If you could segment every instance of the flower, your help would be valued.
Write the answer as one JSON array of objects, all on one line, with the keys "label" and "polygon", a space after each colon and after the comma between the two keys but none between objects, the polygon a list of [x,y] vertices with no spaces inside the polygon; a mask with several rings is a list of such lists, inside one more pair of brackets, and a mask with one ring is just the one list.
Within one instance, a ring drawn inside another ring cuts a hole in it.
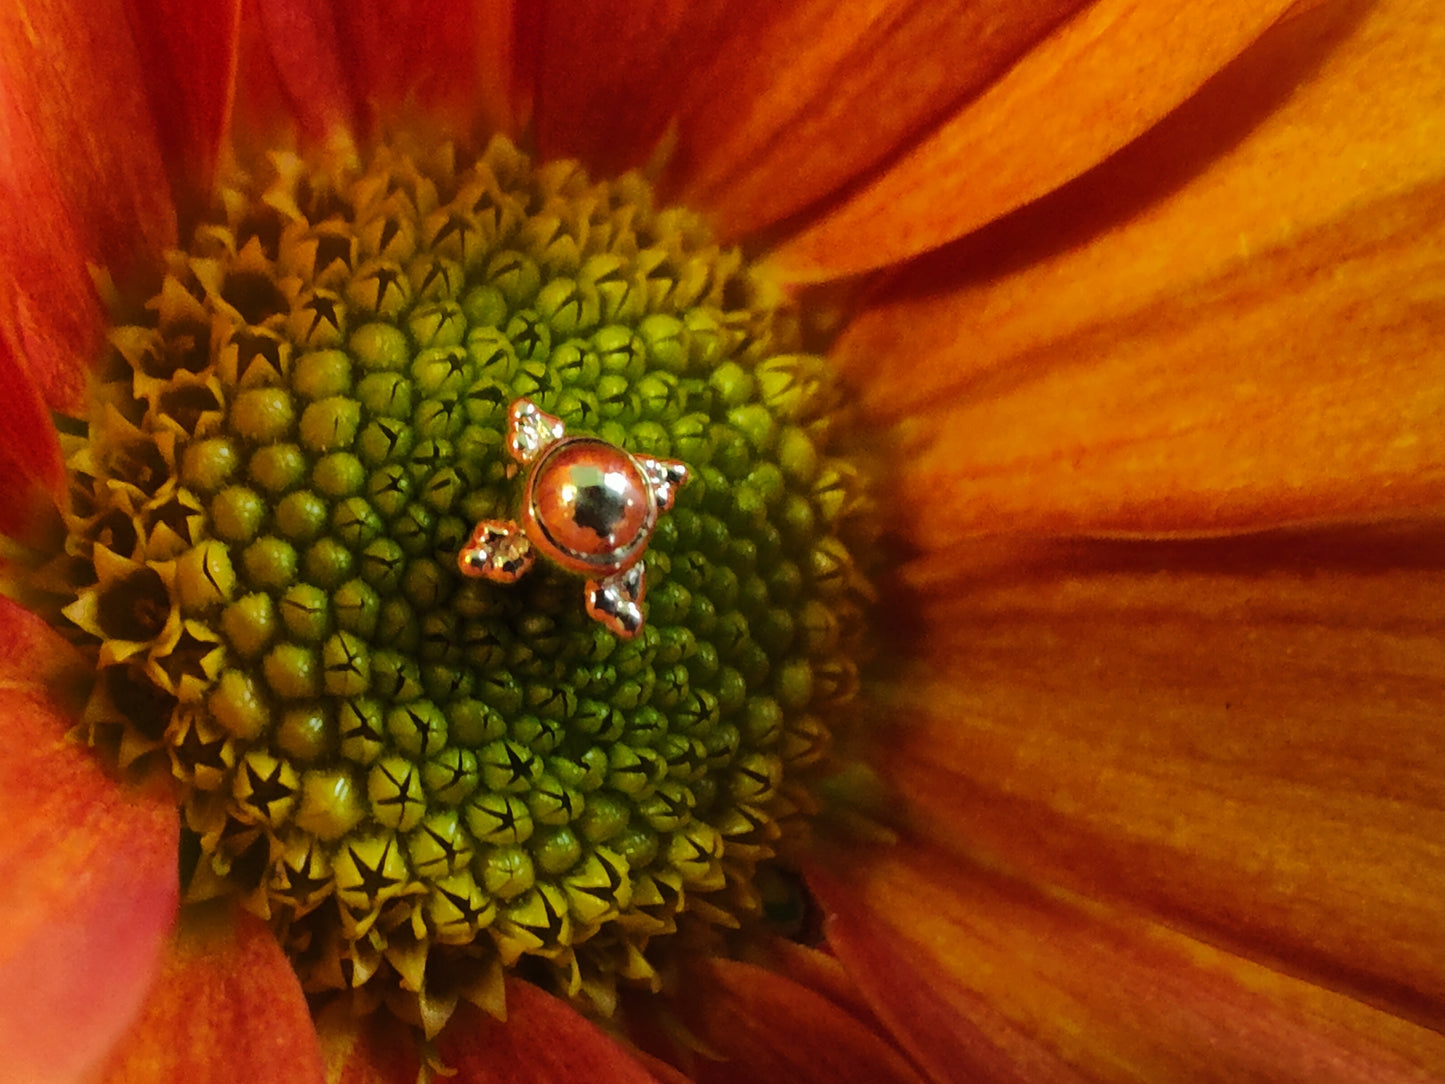
[{"label": "flower", "polygon": [[[99,5],[29,4],[0,37],[0,137],[10,213],[0,227],[2,525],[33,542],[37,494],[58,489],[61,464],[44,408],[76,409],[102,321],[86,261],[126,284],[170,246],[213,175],[226,127],[242,140],[287,110],[314,133],[407,109],[535,135],[542,156],[576,155],[599,174],[643,162],[664,142],[667,188],[794,283],[839,284],[845,322],[829,351],[891,463],[886,509],[896,561],[884,582],[891,671],[871,684],[875,769],[899,801],[896,844],[817,850],[806,873],[827,918],[825,953],[777,944],[766,963],[699,962],[677,1019],[728,1064],[695,1059],[694,1074],[791,1080],[808,1070],[846,1079],[1414,1079],[1445,1074],[1439,937],[1442,885],[1440,512],[1445,503],[1445,384],[1439,377],[1444,30],[1425,0],[1296,5],[963,4],[652,6],[620,30],[601,6],[392,5],[386,17],[279,1],[217,11],[120,0]],[[410,1080],[417,1064],[386,1023],[359,1032],[325,1015],[315,1029],[289,967],[264,927],[224,915],[190,919],[174,937],[176,814],[161,796],[119,787],[65,738],[72,658],[35,617],[3,604],[0,892],[0,1038],[16,1080],[71,1079],[108,1058],[113,1079],[213,1071],[219,1052],[238,1077],[319,1080],[323,1058],[358,1080]],[[480,1019],[442,1038],[442,1055],[466,1078],[669,1077],[532,987],[513,981],[509,1024]],[[630,1040],[658,1054],[676,1051],[640,1021]]]}]

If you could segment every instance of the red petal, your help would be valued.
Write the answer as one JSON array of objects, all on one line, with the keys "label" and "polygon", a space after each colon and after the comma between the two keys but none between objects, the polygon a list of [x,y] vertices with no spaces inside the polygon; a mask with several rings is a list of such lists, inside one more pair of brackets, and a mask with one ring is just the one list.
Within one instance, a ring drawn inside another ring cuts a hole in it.
[{"label": "red petal", "polygon": [[[33,382],[48,406],[76,414],[82,413],[88,368],[102,341],[104,314],[84,262],[83,243],[72,222],[69,205],[37,139],[6,93],[0,88],[0,197],[8,206],[32,208],[31,213],[0,215],[0,364],[7,386]],[[29,393],[11,408],[18,415],[7,420],[13,428],[5,437],[9,446],[18,450],[36,423],[18,416],[29,400]]]},{"label": "red petal", "polygon": [[1013,540],[989,556],[967,546],[914,565],[905,597],[918,600],[917,664],[886,685],[887,712],[901,721],[878,750],[878,767],[907,799],[910,814],[944,843],[1024,871],[1025,876],[1163,915],[1167,923],[1406,1014],[1437,1020],[1445,1016],[1445,863],[1445,746],[1438,740],[1445,697],[1445,525],[1429,527],[1184,543],[1078,543],[1041,546]]},{"label": "red petal", "polygon": [[0,874],[0,1050],[5,1050],[4,1078],[34,1084],[72,1079],[94,1066],[128,1025],[149,985],[177,904],[177,815],[172,801],[118,786],[82,747],[67,737],[68,719],[46,688],[59,685],[74,657],[69,646],[38,619],[9,601],[0,598],[0,720],[4,741],[0,760]]},{"label": "red petal", "polygon": [[74,649],[40,618],[0,595],[0,687],[8,689],[24,689],[41,696],[48,686],[56,686],[61,679],[73,676],[75,669],[84,665]]},{"label": "red petal", "polygon": [[482,26],[481,60],[482,72],[479,100],[480,122],[490,121],[498,130],[511,134],[515,140],[525,133],[535,141],[535,102],[539,80],[542,22],[545,6],[540,3],[518,3],[514,0],[477,0]]},{"label": "red petal", "polygon": [[386,119],[405,103],[415,104],[427,118],[448,122],[454,131],[468,131],[477,102],[482,14],[469,0],[392,0],[383,6],[349,4],[343,1],[335,6],[348,79],[367,115]]},{"label": "red petal", "polygon": [[[535,77],[535,119],[539,149],[544,158],[578,157],[599,175],[620,173],[645,163],[679,110],[686,73],[700,70],[725,31],[729,5],[712,0],[680,5],[663,0],[634,0],[624,21],[616,18],[616,8],[589,0],[543,1],[535,18],[538,47]],[[730,5],[739,24],[750,24],[751,6]]]},{"label": "red petal", "polygon": [[143,59],[134,44],[124,0],[96,0],[81,7],[61,0],[36,0],[26,4],[23,17],[0,23],[0,85],[3,89],[8,123],[26,128],[42,160],[12,162],[26,172],[46,170],[57,205],[27,206],[25,218],[68,220],[74,223],[85,246],[76,261],[92,260],[120,274],[175,244],[175,217],[147,89]]},{"label": "red petal", "polygon": [[794,213],[887,158],[1005,70],[1028,47],[1079,6],[1081,0],[958,0],[921,4],[903,0],[840,5],[830,0],[761,0],[683,5],[653,2],[630,6],[625,21],[607,3],[567,1],[546,7],[538,109],[539,144],[545,156],[575,155],[608,172],[642,163],[674,120],[679,140],[669,165],[683,201],[711,211],[723,234],[737,237]]},{"label": "red petal", "polygon": [[835,1084],[889,1082],[916,1084],[922,1079],[902,1055],[874,1030],[828,998],[773,971],[734,961],[713,959],[690,968],[674,1008],[687,1033],[704,1050],[685,1059],[688,1076],[702,1084],[731,1084],[742,1079],[752,1084]]},{"label": "red petal", "polygon": [[1445,1071],[1445,1038],[1338,994],[1292,979],[1130,915],[1029,885],[926,848],[903,845],[840,856],[829,874],[817,871],[810,878],[829,916],[829,941],[871,997],[875,1008],[937,1081],[1083,1082],[1087,1081],[1294,1082],[1305,1084],[1418,1081]]},{"label": "red petal", "polygon": [[963,534],[994,530],[1204,532],[1351,516],[1408,516],[1445,505],[1445,390],[1437,355],[1445,314],[1435,287],[1445,249],[1445,142],[1436,131],[1445,107],[1445,33],[1429,0],[1391,0],[1360,11],[1332,5],[1285,25],[1168,121],[1073,187],[914,268],[844,335],[834,356],[862,384],[866,407],[877,421],[905,418],[897,505],[909,520],[902,527],[924,546],[943,545]]},{"label": "red petal", "polygon": [[40,522],[44,512],[64,488],[64,473],[56,434],[41,393],[24,364],[24,355],[15,342],[16,312],[0,296],[0,314],[10,307],[10,316],[0,315],[0,532],[23,540]]},{"label": "red petal", "polygon": [[785,277],[802,281],[844,276],[892,264],[937,247],[1043,195],[1091,167],[1148,128],[1195,91],[1290,7],[1292,0],[1142,4],[1135,0],[1100,0],[1056,30],[996,82],[895,163],[781,246],[775,261]]},{"label": "red petal", "polygon": [[82,6],[51,0],[26,4],[23,16],[0,21],[0,145],[4,158],[0,174],[0,196],[10,208],[25,208],[0,219],[0,283],[19,297],[23,331],[41,338],[25,345],[38,353],[30,369],[53,405],[74,406],[99,318],[87,262],[106,268],[123,281],[175,243],[177,221],[153,117],[142,60],[132,40],[124,0],[101,0]]},{"label": "red petal", "polygon": [[[336,130],[357,132],[361,118],[355,89],[348,84],[342,59],[342,48],[333,6],[325,0],[313,3],[296,0],[250,0],[255,5],[258,27],[274,62],[275,72],[290,102],[292,113],[305,131],[315,139],[324,139]],[[243,82],[242,94],[248,90]]]},{"label": "red petal", "polygon": [[610,1084],[658,1084],[636,1059],[564,1003],[524,981],[512,980],[506,985],[508,1019],[504,1024],[466,1005],[459,1010],[438,1041],[442,1062],[456,1069],[455,1084],[564,1084],[584,1080],[606,1081]]},{"label": "red petal", "polygon": [[113,1053],[100,1084],[152,1084],[159,1080],[191,1084],[320,1084],[325,1078],[317,1036],[299,982],[269,928],[247,913],[188,909],[166,955],[161,973],[138,1020]]},{"label": "red petal", "polygon": [[243,0],[237,46],[235,87],[230,126],[232,148],[247,154],[283,143],[306,117],[299,113],[278,70],[266,32],[267,26],[260,8],[262,0]]},{"label": "red petal", "polygon": [[241,0],[211,0],[203,5],[186,0],[127,0],[127,7],[140,56],[165,161],[178,202],[193,212],[201,210],[211,193],[217,164],[228,128],[234,91]]},{"label": "red petal", "polygon": [[316,1021],[327,1069],[328,1084],[416,1084],[421,1066],[419,1039],[416,1032],[388,1013],[380,1012],[364,1018],[356,1018],[345,1004],[336,1004],[324,1011]]},{"label": "red petal", "polygon": [[764,943],[762,953],[750,959],[821,995],[853,1016],[873,1026],[877,1023],[871,1019],[871,1010],[847,971],[830,952],[779,939],[772,939]]},{"label": "red petal", "polygon": [[8,346],[25,354],[29,371],[51,406],[77,412],[83,398],[85,373],[98,348],[103,317],[87,263],[106,268],[123,281],[176,241],[175,213],[146,89],[144,66],[132,40],[123,0],[100,0],[84,7],[44,0],[26,5],[23,18],[0,20],[0,201],[25,211],[0,216],[0,297],[6,297]]},{"label": "red petal", "polygon": [[468,134],[479,117],[490,128],[512,129],[512,0],[401,0],[383,5],[337,2],[300,3],[295,0],[257,0],[262,26],[279,75],[301,123],[314,137],[323,137],[338,128],[365,135],[374,125],[419,114],[458,134]]}]

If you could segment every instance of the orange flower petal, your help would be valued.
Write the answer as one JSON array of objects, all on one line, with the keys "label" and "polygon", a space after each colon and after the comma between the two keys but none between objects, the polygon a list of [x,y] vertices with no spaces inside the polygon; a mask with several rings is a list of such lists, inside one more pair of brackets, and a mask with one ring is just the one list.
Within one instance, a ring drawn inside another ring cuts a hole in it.
[{"label": "orange flower petal", "polygon": [[1173,543],[998,544],[996,555],[963,546],[910,567],[906,596],[918,600],[917,666],[883,687],[887,713],[905,722],[879,743],[878,767],[906,799],[917,826],[947,845],[1100,898],[1147,908],[1175,927],[1409,1015],[1438,1021],[1445,1012],[1445,848],[1445,746],[1440,741],[1440,708],[1445,699],[1445,526]]},{"label": "orange flower petal", "polygon": [[956,0],[923,4],[902,0],[840,5],[828,0],[632,5],[624,22],[608,4],[568,2],[547,8],[538,98],[539,145],[546,156],[573,155],[607,171],[641,164],[674,120],[678,142],[670,164],[680,199],[711,212],[723,236],[739,237],[795,213],[885,160],[995,78],[1083,0]]},{"label": "orange flower petal", "polygon": [[1445,320],[1437,283],[1445,256],[1445,31],[1431,0],[1387,0],[1364,9],[1332,5],[1285,24],[1154,131],[1070,189],[916,266],[844,335],[835,357],[861,383],[867,412],[879,422],[908,417],[900,438],[902,530],[927,546],[987,530],[1214,531],[1353,515],[1406,515],[1445,504],[1445,394],[1437,352]]},{"label": "orange flower petal", "polygon": [[443,1064],[456,1069],[456,1084],[566,1084],[581,1080],[595,1080],[618,1084],[656,1084],[656,1080],[630,1054],[560,1000],[521,980],[510,980],[506,989],[508,1021],[500,1022],[469,1006],[462,1007],[437,1042]]},{"label": "orange flower petal", "polygon": [[322,1083],[324,1076],[318,1040],[300,984],[270,930],[254,916],[238,911],[187,909],[164,960],[162,970],[140,1016],[115,1050],[100,1080],[102,1084],[152,1084],[157,1081],[183,1081],[187,1084],[295,1084]]},{"label": "orange flower petal", "polygon": [[1445,1072],[1445,1037],[1335,993],[1287,977],[1123,912],[1059,893],[1047,892],[932,849],[908,845],[839,857],[834,872],[811,877],[829,917],[830,941],[907,1047],[938,1081],[1078,1082],[1103,1081],[1273,1082],[1406,1084]]},{"label": "orange flower petal", "polygon": [[33,374],[52,405],[73,409],[83,386],[83,373],[91,357],[101,317],[87,262],[106,268],[123,281],[176,241],[175,211],[148,96],[144,65],[133,41],[124,0],[101,0],[83,7],[58,0],[37,0],[0,25],[0,199],[14,211],[0,218],[0,291],[17,296]]},{"label": "orange flower petal", "polygon": [[163,155],[178,203],[194,212],[202,210],[211,193],[213,179],[229,123],[233,94],[241,0],[216,0],[201,5],[184,0],[127,0],[127,7],[151,101]]},{"label": "orange flower petal", "polygon": [[888,1082],[916,1084],[922,1079],[902,1055],[869,1026],[820,993],[772,971],[735,961],[709,958],[690,969],[675,1007],[681,1022],[703,1051],[688,1058],[684,1066],[690,1078],[702,1084],[731,1084],[742,1079],[752,1084],[838,1084]]},{"label": "orange flower petal", "polygon": [[0,598],[0,820],[6,827],[0,838],[0,1047],[6,1053],[0,1077],[30,1084],[71,1080],[94,1066],[129,1023],[145,994],[177,905],[176,851],[178,822],[173,802],[117,786],[82,747],[67,737],[68,719],[47,690],[73,678],[65,669],[76,661],[70,648],[37,617]]},{"label": "orange flower petal", "polygon": [[774,261],[785,279],[812,281],[853,274],[899,262],[937,247],[1043,195],[1090,168],[1158,121],[1271,25],[1293,0],[1153,4],[1132,0],[1100,0],[1055,30],[1010,70],[904,156],[780,247]]}]

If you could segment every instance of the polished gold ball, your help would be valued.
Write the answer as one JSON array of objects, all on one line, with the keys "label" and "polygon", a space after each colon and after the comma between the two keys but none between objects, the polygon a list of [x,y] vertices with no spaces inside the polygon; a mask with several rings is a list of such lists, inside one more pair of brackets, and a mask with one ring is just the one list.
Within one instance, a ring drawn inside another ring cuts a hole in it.
[{"label": "polished gold ball", "polygon": [[534,546],[562,567],[595,576],[616,573],[633,565],[643,554],[657,519],[657,501],[650,482],[635,459],[623,449],[594,437],[565,438],[548,448],[530,471],[525,499],[523,525]]}]

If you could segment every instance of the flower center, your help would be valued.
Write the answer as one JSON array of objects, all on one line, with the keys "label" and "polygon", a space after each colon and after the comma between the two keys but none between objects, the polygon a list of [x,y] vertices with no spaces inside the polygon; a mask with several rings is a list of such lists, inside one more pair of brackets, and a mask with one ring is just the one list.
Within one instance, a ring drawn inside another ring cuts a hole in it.
[{"label": "flower center", "polygon": [[[681,928],[748,922],[760,909],[754,873],[787,852],[844,704],[854,695],[861,584],[842,536],[859,502],[857,471],[830,453],[836,399],[820,359],[798,351],[797,323],[778,295],[683,210],[655,211],[639,178],[595,184],[570,162],[537,167],[500,139],[474,162],[383,147],[365,164],[314,166],[282,154],[223,194],[224,213],[175,255],[143,321],[115,329],[86,436],[72,439],[68,555],[75,595],[63,613],[95,656],[98,676],[81,721],[87,738],[122,767],[162,765],[177,779],[193,852],[188,898],[232,894],[274,925],[308,991],[357,990],[436,1030],[460,997],[496,1006],[503,969],[530,957],[568,995],[585,991],[604,1009],[618,980],[658,986],[657,959]],[[679,460],[689,476],[646,540],[644,624],[626,638],[588,616],[577,571],[545,558],[511,584],[462,575],[457,558],[479,521],[517,519],[523,479],[506,449],[509,411],[524,398],[563,422],[568,436],[537,469],[537,517],[558,550],[589,558],[640,534],[638,456]]]}]

